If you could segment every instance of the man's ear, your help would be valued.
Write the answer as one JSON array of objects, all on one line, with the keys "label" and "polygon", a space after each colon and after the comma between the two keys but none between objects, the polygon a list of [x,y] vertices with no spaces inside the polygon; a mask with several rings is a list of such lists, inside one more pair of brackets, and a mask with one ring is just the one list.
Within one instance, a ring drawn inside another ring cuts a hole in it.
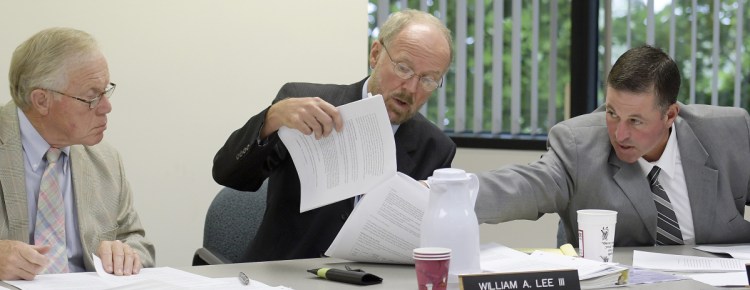
[{"label": "man's ear", "polygon": [[380,54],[382,46],[380,42],[375,40],[372,44],[370,51],[369,60],[368,58],[370,69],[374,69],[376,64],[377,64]]},{"label": "man's ear", "polygon": [[668,108],[666,113],[667,119],[667,126],[671,126],[674,122],[679,113],[680,108],[678,104],[676,103],[672,103]]},{"label": "man's ear", "polygon": [[49,109],[52,103],[52,94],[47,91],[40,89],[36,89],[31,92],[30,96],[31,104],[31,109],[35,111],[40,115],[46,115],[49,113]]}]

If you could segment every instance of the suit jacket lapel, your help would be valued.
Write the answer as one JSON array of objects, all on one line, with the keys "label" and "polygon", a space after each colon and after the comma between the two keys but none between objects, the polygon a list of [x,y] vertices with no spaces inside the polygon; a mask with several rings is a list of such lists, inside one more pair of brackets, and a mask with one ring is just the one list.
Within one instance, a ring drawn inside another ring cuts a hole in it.
[{"label": "suit jacket lapel", "polygon": [[619,168],[612,177],[628,198],[633,206],[639,214],[641,221],[647,229],[650,235],[655,239],[656,233],[656,209],[649,184],[646,177],[636,163],[630,164],[621,161],[612,149],[610,153],[609,160],[610,165]]},{"label": "suit jacket lapel", "polygon": [[21,141],[17,109],[14,103],[11,101],[4,106],[0,112],[0,160],[8,162],[9,166],[0,171],[0,184],[3,186],[0,189],[4,198],[4,206],[7,213],[9,235],[11,239],[22,241],[29,242],[27,195],[25,185],[25,177],[23,151]]},{"label": "suit jacket lapel", "polygon": [[417,136],[419,135],[414,132],[413,119],[410,120],[400,125],[394,137],[396,149],[397,169],[400,172],[410,175],[416,166],[415,161],[412,157],[414,151],[418,149],[420,143]]},{"label": "suit jacket lapel", "polygon": [[700,142],[687,122],[678,117],[675,126],[677,132],[678,142],[685,179],[693,217],[693,226],[696,239],[696,243],[701,243],[700,237],[711,237],[711,225],[715,224],[713,220],[716,216],[714,212],[716,205],[718,185],[718,171],[707,166],[709,158],[708,154]]},{"label": "suit jacket lapel", "polygon": [[[88,159],[88,155],[83,153],[83,146],[77,145],[70,146],[70,154],[69,158],[71,166],[72,190],[78,218],[78,230],[81,234],[81,241],[83,249],[92,249],[88,244],[90,242],[83,233],[90,232],[91,228],[96,228],[96,221],[90,220],[89,215],[80,213],[77,209],[85,209],[90,206],[89,199],[95,193],[94,186],[97,182],[93,177],[97,175],[89,173],[91,166],[86,164],[92,164]],[[84,257],[85,260],[90,260],[92,257]]]}]

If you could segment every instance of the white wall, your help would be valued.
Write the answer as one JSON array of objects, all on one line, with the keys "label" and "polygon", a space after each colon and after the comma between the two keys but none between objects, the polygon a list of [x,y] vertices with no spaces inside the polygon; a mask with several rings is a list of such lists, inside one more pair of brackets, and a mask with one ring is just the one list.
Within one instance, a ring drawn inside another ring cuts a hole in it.
[{"label": "white wall", "polygon": [[317,1],[295,0],[252,1],[238,0],[119,0],[14,1],[0,0],[0,89],[0,105],[11,99],[8,90],[7,71],[13,50],[28,37],[42,29],[54,26],[67,26],[87,31],[98,39],[110,66],[111,80],[118,85],[112,99],[113,109],[105,139],[121,152],[135,196],[135,204],[149,237],[156,245],[158,266],[184,266],[190,264],[194,250],[202,245],[203,224],[207,207],[220,188],[211,178],[212,158],[231,132],[245,123],[249,117],[268,106],[282,84],[289,81],[351,83],[361,80],[367,73],[367,5],[365,0],[337,0]]}]

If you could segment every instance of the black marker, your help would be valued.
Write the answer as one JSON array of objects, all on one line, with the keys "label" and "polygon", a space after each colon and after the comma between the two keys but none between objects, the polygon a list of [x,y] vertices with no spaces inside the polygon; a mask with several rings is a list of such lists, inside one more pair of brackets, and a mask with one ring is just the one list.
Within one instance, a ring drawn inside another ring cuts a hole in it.
[{"label": "black marker", "polygon": [[361,285],[368,285],[377,284],[382,282],[382,278],[371,274],[360,271],[350,271],[337,269],[327,268],[320,268],[316,269],[307,270],[308,272],[328,280]]}]

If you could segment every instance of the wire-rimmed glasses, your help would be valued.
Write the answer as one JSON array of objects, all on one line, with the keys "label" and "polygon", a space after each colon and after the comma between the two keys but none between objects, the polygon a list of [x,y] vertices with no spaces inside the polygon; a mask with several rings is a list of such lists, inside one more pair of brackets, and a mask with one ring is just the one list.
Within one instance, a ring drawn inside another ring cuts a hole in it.
[{"label": "wire-rimmed glasses", "polygon": [[[407,65],[403,63],[399,62],[395,62],[390,55],[384,43],[382,41],[380,42],[393,65],[393,69],[396,75],[402,79],[407,80],[415,76],[414,70]],[[425,91],[430,92],[437,88],[442,86],[442,77],[439,82],[434,79],[430,76],[419,76],[419,82]]]},{"label": "wire-rimmed glasses", "polygon": [[96,97],[92,99],[88,99],[74,96],[55,90],[49,89],[44,89],[58,94],[78,100],[89,105],[89,109],[92,109],[96,107],[100,101],[102,97],[106,97],[110,99],[116,87],[116,84],[110,82],[107,88],[96,96]]}]

